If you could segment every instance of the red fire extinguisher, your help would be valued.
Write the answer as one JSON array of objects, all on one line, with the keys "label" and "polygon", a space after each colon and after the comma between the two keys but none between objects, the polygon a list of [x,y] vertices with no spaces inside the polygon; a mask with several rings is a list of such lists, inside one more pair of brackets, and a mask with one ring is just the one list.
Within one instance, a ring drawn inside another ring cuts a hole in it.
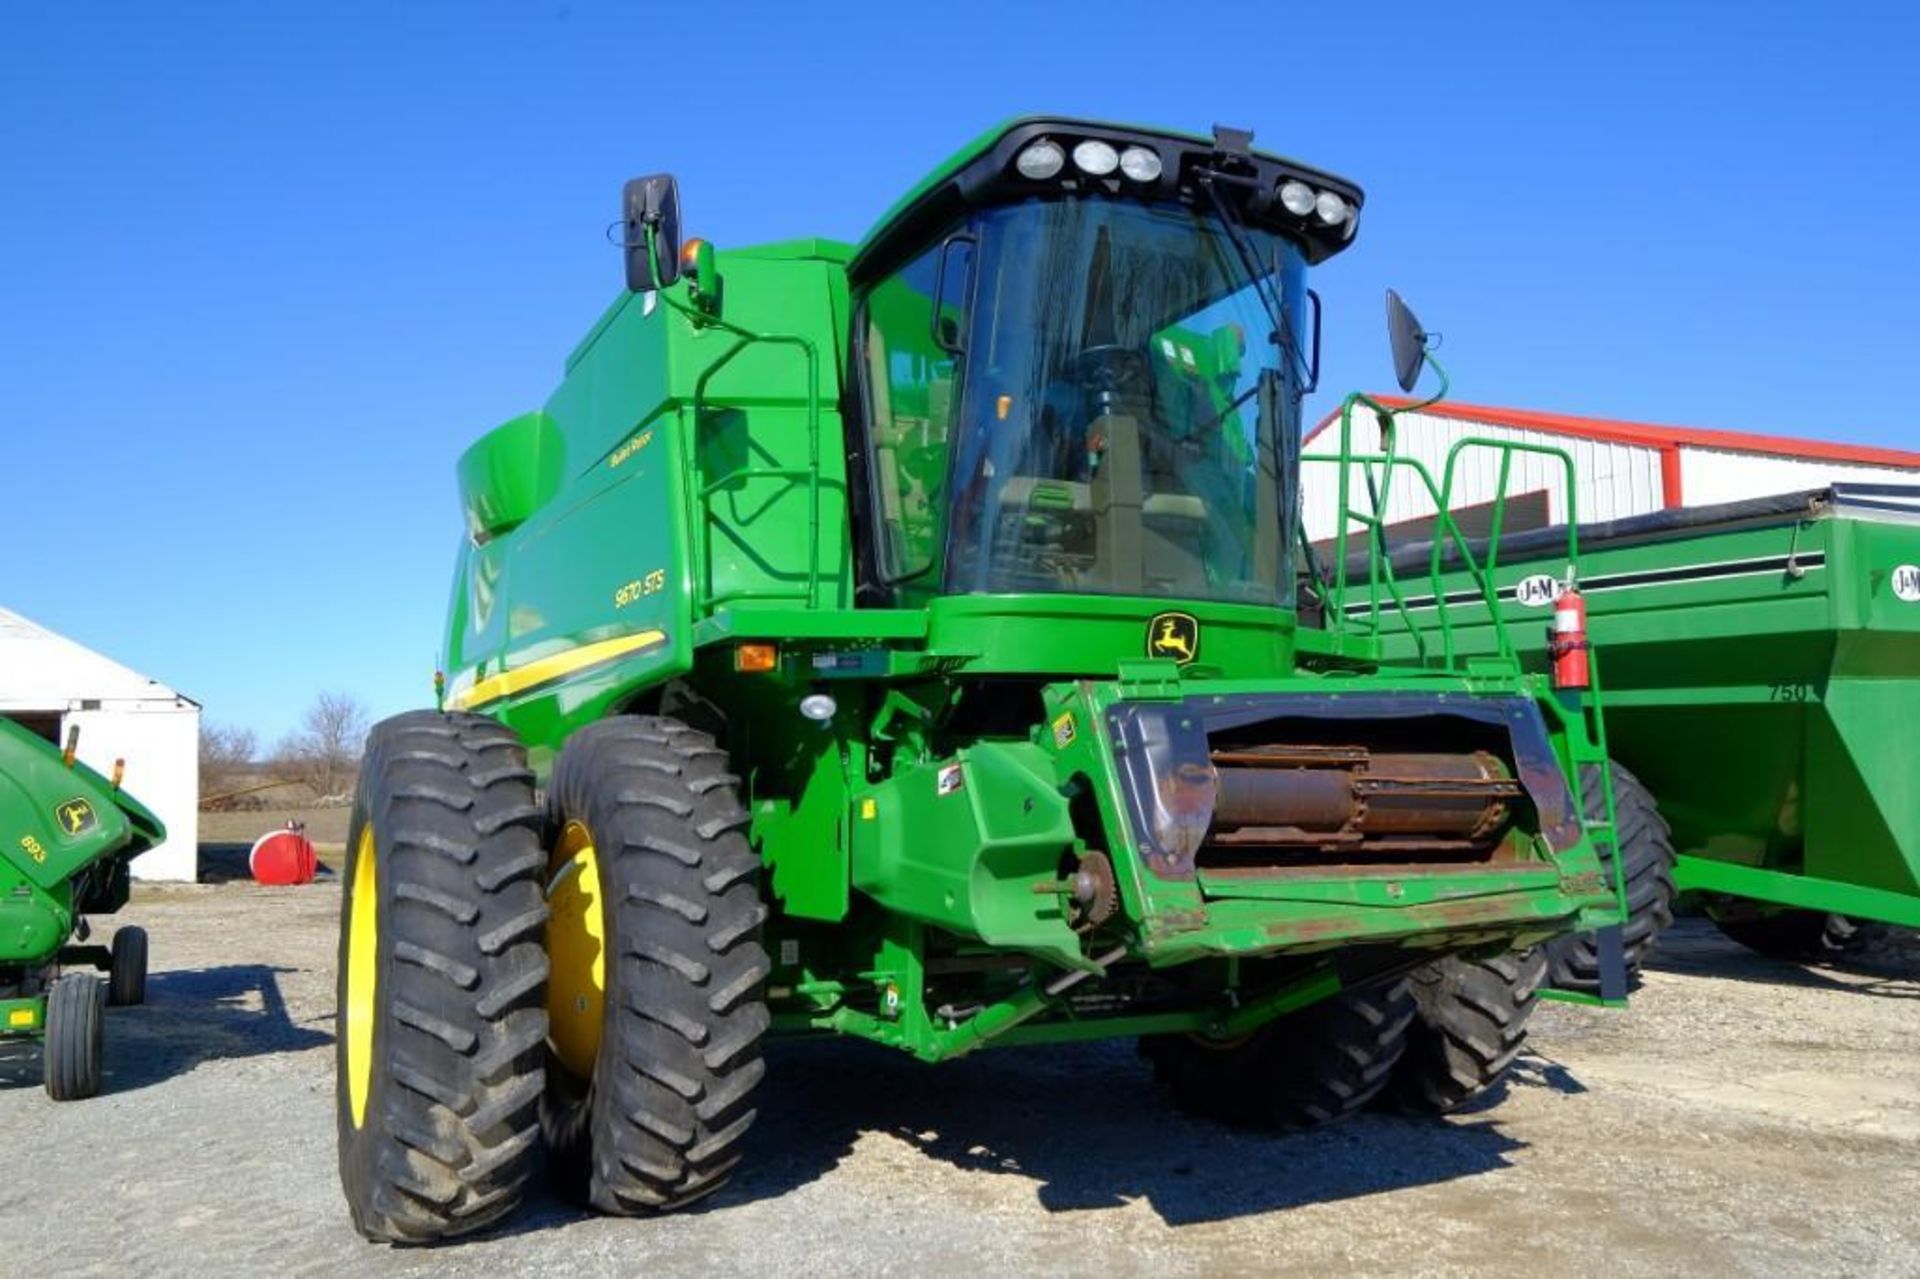
[{"label": "red fire extinguisher", "polygon": [[1553,622],[1548,637],[1548,647],[1552,665],[1552,676],[1555,687],[1561,689],[1584,689],[1590,686],[1589,645],[1587,636],[1585,603],[1576,586],[1574,571],[1571,565],[1564,586],[1554,602]]}]

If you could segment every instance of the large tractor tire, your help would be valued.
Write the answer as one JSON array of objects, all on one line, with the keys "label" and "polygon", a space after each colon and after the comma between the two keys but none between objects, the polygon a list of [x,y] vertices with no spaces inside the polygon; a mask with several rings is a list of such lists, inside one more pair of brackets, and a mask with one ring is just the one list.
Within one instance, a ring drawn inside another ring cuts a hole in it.
[{"label": "large tractor tire", "polygon": [[101,1087],[104,1009],[106,1002],[106,985],[91,973],[67,973],[55,979],[48,990],[43,1059],[43,1083],[48,1096],[55,1101],[81,1100],[96,1095]]},{"label": "large tractor tire", "polygon": [[429,1243],[485,1227],[515,1208],[539,1154],[538,1101],[543,1084],[546,960],[540,941],[546,913],[538,878],[545,864],[532,774],[518,739],[503,725],[478,715],[412,712],[381,722],[370,734],[351,820],[338,960],[336,1119],[341,1180],[356,1228],[372,1240]]},{"label": "large tractor tire", "polygon": [[623,1215],[680,1208],[721,1188],[741,1158],[742,1140],[755,1119],[755,1092],[764,1072],[760,1042],[770,1023],[763,988],[771,967],[760,938],[767,911],[761,891],[762,863],[743,834],[748,821],[724,752],[711,737],[669,717],[625,716],[590,725],[570,737],[556,765],[548,798],[549,825],[558,834],[550,865],[551,1055],[542,1122],[562,1188],[604,1212]]},{"label": "large tractor tire", "polygon": [[1488,1093],[1498,1085],[1524,1045],[1528,1024],[1549,965],[1543,950],[1536,948],[1480,960],[1451,955],[1416,969],[1409,980],[1417,1010],[1407,1036],[1407,1047],[1395,1070],[1385,1099],[1396,1108],[1412,1114],[1447,1114]]},{"label": "large tractor tire", "polygon": [[1236,1126],[1293,1131],[1309,1129],[1342,1119],[1366,1106],[1387,1083],[1404,1050],[1415,1006],[1406,980],[1346,991],[1283,1017],[1243,1037],[1221,1043],[1195,1035],[1154,1037],[1141,1043],[1156,1075],[1182,1109]]},{"label": "large tractor tire", "polygon": [[[1614,783],[1618,846],[1624,857],[1627,914],[1622,935],[1626,974],[1630,985],[1636,984],[1642,966],[1661,935],[1673,922],[1675,854],[1670,830],[1649,790],[1628,770],[1616,761],[1611,768]],[[1593,994],[1600,991],[1600,958],[1595,934],[1568,934],[1547,944],[1548,985],[1556,989]],[[1588,820],[1603,820],[1606,813],[1600,768],[1589,765],[1582,770]],[[1603,852],[1602,866],[1611,881],[1613,870],[1612,852]]]},{"label": "large tractor tire", "polygon": [[1841,960],[1863,951],[1881,934],[1878,926],[1843,915],[1808,910],[1790,909],[1767,913],[1729,909],[1726,913],[1710,912],[1716,927],[1731,940],[1765,957],[1791,962],[1815,962]]},{"label": "large tractor tire", "polygon": [[138,926],[123,926],[116,930],[111,939],[108,1001],[111,1006],[134,1006],[144,1002],[149,954],[148,934]]}]

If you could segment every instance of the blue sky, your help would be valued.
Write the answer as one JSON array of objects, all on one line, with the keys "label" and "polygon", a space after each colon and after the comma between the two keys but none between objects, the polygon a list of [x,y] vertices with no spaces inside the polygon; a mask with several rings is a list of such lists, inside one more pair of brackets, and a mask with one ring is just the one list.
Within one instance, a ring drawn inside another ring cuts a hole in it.
[{"label": "blue sky", "polygon": [[1460,399],[1920,448],[1911,406],[1919,321],[1920,82],[1908,61],[1920,32],[1911,4],[1138,4],[810,5],[414,4],[96,5],[0,4],[0,461],[10,534],[0,546],[0,601],[200,698],[210,718],[279,737],[318,690],[349,689],[382,715],[427,700],[458,525],[451,464],[473,436],[544,399],[568,349],[618,287],[619,260],[602,235],[626,176],[667,168],[680,176],[689,231],[723,245],[812,234],[851,238],[949,150],[1001,116],[1050,110],[1204,130],[1217,121],[1254,127],[1258,144],[1358,179],[1370,196],[1358,244],[1316,279],[1327,304],[1325,410],[1338,388],[1389,382],[1379,295],[1393,283],[1441,333]]}]

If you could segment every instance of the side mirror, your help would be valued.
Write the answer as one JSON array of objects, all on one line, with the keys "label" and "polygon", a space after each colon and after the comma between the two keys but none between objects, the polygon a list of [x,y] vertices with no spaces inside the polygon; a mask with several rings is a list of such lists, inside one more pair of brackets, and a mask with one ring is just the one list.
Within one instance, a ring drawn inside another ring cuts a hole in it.
[{"label": "side mirror", "polygon": [[1426,358],[1428,335],[1410,309],[1394,290],[1389,289],[1386,294],[1387,320],[1396,380],[1403,393],[1411,393],[1418,380]]},{"label": "side mirror", "polygon": [[681,228],[680,205],[676,180],[669,174],[657,174],[628,180],[623,190],[623,237],[627,289],[633,292],[646,292],[675,283],[680,273]]}]

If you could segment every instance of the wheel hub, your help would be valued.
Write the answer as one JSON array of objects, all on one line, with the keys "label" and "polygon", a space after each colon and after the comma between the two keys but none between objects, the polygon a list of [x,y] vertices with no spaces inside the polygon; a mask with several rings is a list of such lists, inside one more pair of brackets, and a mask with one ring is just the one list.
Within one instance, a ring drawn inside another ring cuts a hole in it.
[{"label": "wheel hub", "polygon": [[600,1044],[606,997],[605,953],[606,943],[605,907],[593,836],[584,822],[568,821],[553,852],[547,894],[548,905],[547,948],[551,967],[548,985],[549,1039],[555,1057],[568,1072],[580,1079],[591,1079]]},{"label": "wheel hub", "polygon": [[375,833],[371,822],[362,826],[354,855],[354,866],[347,899],[349,917],[345,1007],[343,1011],[349,1108],[355,1129],[364,1127],[371,1072],[376,1005],[378,957],[378,876]]}]

